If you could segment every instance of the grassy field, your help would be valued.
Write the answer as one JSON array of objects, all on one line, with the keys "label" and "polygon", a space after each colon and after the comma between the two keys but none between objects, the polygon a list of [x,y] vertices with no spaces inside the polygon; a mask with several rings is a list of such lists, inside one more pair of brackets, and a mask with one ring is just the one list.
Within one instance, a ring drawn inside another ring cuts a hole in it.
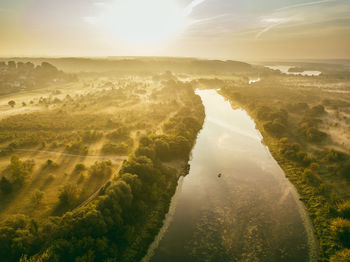
[{"label": "grassy field", "polygon": [[[26,63],[28,79],[19,85],[14,77],[22,72],[13,66],[11,70],[3,71],[7,93],[16,85],[12,94],[0,96],[0,243],[4,244],[0,251],[0,261],[111,261],[116,258],[121,261],[133,261],[141,259],[161,226],[179,177],[186,174],[189,154],[204,120],[204,109],[200,99],[195,93],[190,83],[181,82],[170,72],[153,74],[127,73],[100,73],[69,75],[46,65],[54,75],[62,76],[62,81],[54,81],[46,75],[47,81],[42,81],[36,76],[42,71]],[[24,89],[32,73],[42,85]]]},{"label": "grassy field", "polygon": [[[17,103],[13,108],[8,105],[9,97],[0,97],[0,146],[1,150],[0,167],[5,177],[11,176],[6,170],[12,156],[17,155],[22,161],[34,159],[35,166],[21,188],[7,196],[3,197],[1,201],[0,216],[1,220],[18,213],[28,215],[35,218],[45,218],[51,215],[58,215],[67,210],[57,210],[58,196],[64,185],[72,183],[77,185],[82,192],[79,202],[83,201],[109,180],[112,176],[117,174],[122,163],[133,150],[137,147],[138,139],[142,134],[161,132],[162,123],[176,113],[182,102],[176,97],[168,97],[161,93],[162,86],[151,79],[145,79],[132,77],[114,78],[97,77],[91,78],[82,77],[79,81],[15,94],[10,97]],[[97,178],[91,177],[87,169],[97,161],[111,161],[113,171],[110,175]],[[32,197],[38,189],[44,194],[38,204]],[[75,170],[77,164],[82,164],[87,168],[79,173]],[[52,161],[51,167],[48,162]]]}]

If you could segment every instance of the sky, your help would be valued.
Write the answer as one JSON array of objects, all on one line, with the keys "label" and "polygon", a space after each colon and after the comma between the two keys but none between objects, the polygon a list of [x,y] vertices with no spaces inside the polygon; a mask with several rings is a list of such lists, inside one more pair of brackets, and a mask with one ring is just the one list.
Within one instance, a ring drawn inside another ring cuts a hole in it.
[{"label": "sky", "polygon": [[0,56],[62,56],[66,57],[89,56],[172,56],[243,60],[296,59],[350,59],[350,0],[73,0],[0,0]]}]

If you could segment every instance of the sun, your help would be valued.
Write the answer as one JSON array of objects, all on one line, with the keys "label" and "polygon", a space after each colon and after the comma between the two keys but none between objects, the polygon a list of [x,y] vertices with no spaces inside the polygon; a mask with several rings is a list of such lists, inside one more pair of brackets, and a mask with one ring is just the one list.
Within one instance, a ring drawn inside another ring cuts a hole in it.
[{"label": "sun", "polygon": [[106,6],[100,20],[103,29],[114,36],[117,40],[132,44],[136,44],[143,45],[159,43],[166,41],[173,37],[182,30],[185,25],[185,18],[183,9],[179,8],[174,0],[119,0],[110,5]]}]

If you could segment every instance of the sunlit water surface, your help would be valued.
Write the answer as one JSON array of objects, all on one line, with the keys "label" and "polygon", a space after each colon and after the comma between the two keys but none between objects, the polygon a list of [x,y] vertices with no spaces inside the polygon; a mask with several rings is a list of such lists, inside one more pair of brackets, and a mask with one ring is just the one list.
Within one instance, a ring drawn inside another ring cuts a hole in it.
[{"label": "sunlit water surface", "polygon": [[[206,120],[192,153],[191,168],[189,173],[184,179],[180,179],[177,191],[172,201],[169,213],[166,218],[162,229],[143,260],[155,262],[190,261],[296,261],[300,262],[312,260],[316,256],[315,241],[308,218],[297,194],[268,150],[261,142],[262,136],[256,128],[254,122],[245,111],[238,109],[232,109],[230,103],[213,90],[196,91],[202,98],[206,112]],[[221,177],[217,177],[219,173],[223,173]]]},{"label": "sunlit water surface", "polygon": [[289,69],[294,68],[294,66],[265,66],[268,68],[274,70],[279,70],[281,73],[289,75],[294,75],[311,76],[317,76],[321,75],[322,72],[318,71],[311,71],[295,72],[289,72]]}]

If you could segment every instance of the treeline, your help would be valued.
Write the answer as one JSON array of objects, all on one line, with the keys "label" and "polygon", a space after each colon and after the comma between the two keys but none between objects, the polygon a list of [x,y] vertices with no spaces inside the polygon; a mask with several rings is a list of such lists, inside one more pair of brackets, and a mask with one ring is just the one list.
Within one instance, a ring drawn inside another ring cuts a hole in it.
[{"label": "treeline", "polygon": [[164,72],[164,70],[168,70],[179,73],[200,73],[204,74],[213,73],[220,73],[218,74],[227,73],[252,71],[252,66],[247,63],[229,60],[224,61],[218,60],[204,60],[189,58],[170,58],[146,57],[144,58],[130,58],[124,59],[120,58],[97,59],[83,58],[53,58],[49,59],[33,58],[22,58],[17,60],[25,62],[30,61],[39,63],[43,61],[48,61],[53,64],[66,71],[77,72],[112,72],[115,76],[116,72],[127,74],[145,73]]},{"label": "treeline", "polygon": [[[204,120],[204,109],[200,98],[188,88],[184,107],[163,126],[164,135],[157,135],[151,134],[141,137],[138,148],[123,165],[119,175],[105,185],[100,191],[98,197],[87,205],[72,212],[68,212],[62,217],[52,217],[40,223],[25,216],[15,216],[0,224],[0,260],[5,262],[10,261],[77,261],[136,261],[140,260],[160,228],[172,196],[176,187],[178,176],[177,171],[168,167],[163,162],[177,159],[187,162],[189,154]],[[65,192],[61,198],[63,202],[69,198]],[[66,192],[71,192],[73,188],[66,188]]]},{"label": "treeline", "polygon": [[[297,187],[307,207],[320,243],[320,261],[350,261],[350,199],[339,193],[334,183],[340,183],[344,186],[349,187],[350,179],[350,153],[333,149],[328,134],[319,129],[328,114],[323,104],[329,105],[331,100],[327,99],[327,103],[310,105],[305,102],[299,102],[301,95],[296,91],[289,90],[283,87],[279,89],[260,88],[259,90],[248,90],[244,92],[235,87],[226,87],[221,89],[222,94],[244,107],[255,119],[258,127],[264,135],[264,139],[274,156],[291,180]],[[284,101],[285,95],[297,98],[292,103]]]},{"label": "treeline", "polygon": [[10,61],[6,62],[0,62],[0,94],[6,94],[14,92],[22,91],[26,89],[33,89],[43,87],[46,85],[50,84],[74,81],[76,80],[76,76],[63,73],[63,72],[58,70],[56,67],[49,63],[43,62],[39,65],[35,65],[31,62],[23,62]]}]

